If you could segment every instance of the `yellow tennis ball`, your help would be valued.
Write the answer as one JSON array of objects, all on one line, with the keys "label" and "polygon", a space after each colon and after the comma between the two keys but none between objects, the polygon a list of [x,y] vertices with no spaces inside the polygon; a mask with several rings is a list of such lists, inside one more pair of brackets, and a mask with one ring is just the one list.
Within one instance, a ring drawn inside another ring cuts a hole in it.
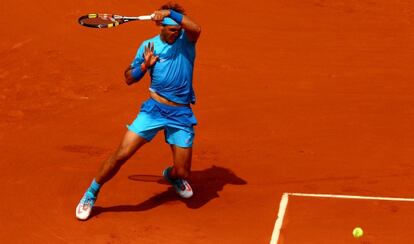
[{"label": "yellow tennis ball", "polygon": [[355,238],[359,238],[363,236],[363,229],[361,227],[358,227],[354,228],[352,233]]}]

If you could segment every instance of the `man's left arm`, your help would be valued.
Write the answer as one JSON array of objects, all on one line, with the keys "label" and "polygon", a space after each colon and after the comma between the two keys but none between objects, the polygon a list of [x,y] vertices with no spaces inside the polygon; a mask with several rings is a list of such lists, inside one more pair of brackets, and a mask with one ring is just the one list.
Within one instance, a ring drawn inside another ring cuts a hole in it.
[{"label": "man's left arm", "polygon": [[161,21],[164,17],[168,17],[172,19],[176,22],[179,23],[186,32],[185,32],[189,40],[190,41],[196,43],[201,33],[201,27],[187,16],[173,10],[159,10],[154,12],[154,15],[153,20],[157,21]]},{"label": "man's left arm", "polygon": [[184,30],[186,30],[186,32],[185,32],[189,41],[196,43],[198,39],[201,33],[201,27],[187,16],[185,15],[183,15],[181,25]]}]

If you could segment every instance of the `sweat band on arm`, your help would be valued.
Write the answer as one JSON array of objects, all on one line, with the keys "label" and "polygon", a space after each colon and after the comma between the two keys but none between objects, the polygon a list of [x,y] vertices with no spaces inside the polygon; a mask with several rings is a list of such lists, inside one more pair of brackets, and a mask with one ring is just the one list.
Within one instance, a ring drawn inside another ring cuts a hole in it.
[{"label": "sweat band on arm", "polygon": [[182,23],[183,16],[182,14],[171,9],[170,8],[170,13],[169,17],[175,21],[180,24]]},{"label": "sweat band on arm", "polygon": [[139,66],[137,67],[136,67],[131,70],[131,74],[132,78],[133,78],[138,81],[145,75],[145,72],[142,71],[140,66]]},{"label": "sweat band on arm", "polygon": [[173,18],[166,17],[165,16],[161,23],[164,25],[171,26],[176,26],[181,25],[172,19]]}]

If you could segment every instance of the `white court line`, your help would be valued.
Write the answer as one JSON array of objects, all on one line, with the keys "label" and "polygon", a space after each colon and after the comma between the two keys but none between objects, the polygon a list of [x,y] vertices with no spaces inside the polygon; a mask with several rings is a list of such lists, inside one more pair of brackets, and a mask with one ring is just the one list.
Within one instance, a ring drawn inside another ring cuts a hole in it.
[{"label": "white court line", "polygon": [[288,202],[288,193],[284,193],[282,196],[279,206],[279,210],[276,222],[274,228],[274,229],[270,243],[272,244],[276,244],[279,238],[280,230],[282,226],[284,217]]},{"label": "white court line", "polygon": [[271,239],[270,244],[277,244],[282,226],[285,213],[287,208],[288,202],[288,197],[291,196],[307,197],[324,198],[350,199],[368,200],[391,201],[414,202],[414,198],[407,198],[385,197],[362,196],[345,195],[325,194],[319,194],[299,193],[283,193],[279,206],[278,216],[277,217]]},{"label": "white court line", "polygon": [[372,200],[391,201],[397,201],[414,202],[414,198],[403,198],[387,197],[383,197],[363,196],[344,195],[326,194],[317,194],[297,193],[287,193],[288,195],[293,196],[311,197],[328,198],[332,198],[351,199]]}]

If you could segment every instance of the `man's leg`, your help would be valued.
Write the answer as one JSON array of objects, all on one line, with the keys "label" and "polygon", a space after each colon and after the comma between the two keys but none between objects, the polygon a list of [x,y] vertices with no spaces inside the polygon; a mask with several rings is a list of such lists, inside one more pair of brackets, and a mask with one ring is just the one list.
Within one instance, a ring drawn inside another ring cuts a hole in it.
[{"label": "man's leg", "polygon": [[117,150],[111,156],[104,160],[96,176],[90,186],[87,190],[82,198],[79,203],[76,210],[76,217],[81,220],[86,220],[90,215],[98,194],[101,186],[115,176],[121,167],[137,150],[147,142],[147,140],[133,132],[128,130],[124,136],[122,141]]},{"label": "man's leg", "polygon": [[172,179],[183,178],[181,179],[186,179],[189,175],[191,170],[192,154],[192,147],[186,148],[179,147],[174,145],[171,145],[172,152],[173,156],[173,161],[174,165],[169,175]]},{"label": "man's leg", "polygon": [[186,179],[189,175],[191,170],[192,152],[192,148],[194,137],[194,131],[192,126],[190,127],[177,128],[173,127],[165,127],[165,138],[167,143],[171,145],[172,152],[173,156],[173,166],[167,168],[163,171],[163,175],[166,180],[173,185],[176,191],[181,197],[185,198],[189,198],[193,195],[193,191],[190,185]]},{"label": "man's leg", "polygon": [[147,140],[133,132],[128,130],[124,136],[124,137],[116,152],[106,159],[102,164],[95,178],[96,182],[101,186],[108,181],[113,178],[118,171],[125,162],[132,156],[133,156],[136,151],[147,142]]}]

